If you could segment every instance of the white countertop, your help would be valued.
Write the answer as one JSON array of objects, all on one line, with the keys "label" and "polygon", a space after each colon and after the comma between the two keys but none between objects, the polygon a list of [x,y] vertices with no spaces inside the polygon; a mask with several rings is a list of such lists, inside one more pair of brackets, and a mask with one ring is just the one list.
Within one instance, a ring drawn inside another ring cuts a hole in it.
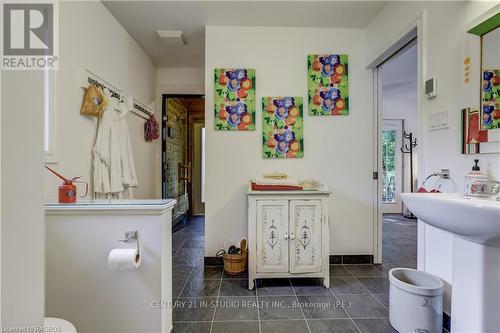
[{"label": "white countertop", "polygon": [[106,199],[102,200],[79,200],[75,203],[68,204],[66,203],[46,203],[44,206],[46,212],[77,211],[118,211],[120,210],[161,211],[172,209],[176,203],[176,200],[172,199]]}]

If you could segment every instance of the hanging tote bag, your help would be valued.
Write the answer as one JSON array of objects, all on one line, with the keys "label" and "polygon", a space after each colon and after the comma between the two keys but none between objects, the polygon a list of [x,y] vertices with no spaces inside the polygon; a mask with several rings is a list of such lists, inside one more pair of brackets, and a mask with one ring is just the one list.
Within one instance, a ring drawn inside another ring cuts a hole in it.
[{"label": "hanging tote bag", "polygon": [[153,114],[149,114],[149,119],[145,122],[144,127],[144,133],[145,139],[148,143],[149,142],[153,141],[159,138],[159,126]]},{"label": "hanging tote bag", "polygon": [[92,84],[87,88],[82,106],[80,112],[81,115],[85,115],[92,116],[100,118],[102,114],[103,110],[105,110],[108,104],[107,100],[102,90],[97,86]]}]

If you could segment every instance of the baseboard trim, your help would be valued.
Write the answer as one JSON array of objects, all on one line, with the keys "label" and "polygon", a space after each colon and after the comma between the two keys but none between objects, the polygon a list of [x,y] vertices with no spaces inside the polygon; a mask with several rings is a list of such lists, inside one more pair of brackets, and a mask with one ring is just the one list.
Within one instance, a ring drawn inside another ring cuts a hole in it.
[{"label": "baseboard trim", "polygon": [[223,261],[222,257],[204,257],[204,265],[207,266],[223,266]]},{"label": "baseboard trim", "polygon": [[[373,255],[329,255],[329,264],[333,265],[338,264],[373,264]],[[204,257],[204,266],[223,266],[223,261],[222,257]]]},{"label": "baseboard trim", "polygon": [[173,220],[172,225],[172,232],[175,232],[179,230],[184,228],[187,224],[187,215],[186,213],[182,213],[175,219]]},{"label": "baseboard trim", "polygon": [[330,255],[329,260],[330,258],[330,264],[334,265],[337,264],[372,264],[373,262],[373,255]]}]

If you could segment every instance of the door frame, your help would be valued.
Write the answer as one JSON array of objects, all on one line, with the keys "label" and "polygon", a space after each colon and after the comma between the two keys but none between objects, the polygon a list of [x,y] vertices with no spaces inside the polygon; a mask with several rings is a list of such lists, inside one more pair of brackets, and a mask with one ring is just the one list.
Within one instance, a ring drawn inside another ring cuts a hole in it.
[{"label": "door frame", "polygon": [[[160,198],[163,198],[163,194],[164,168],[163,164],[164,162],[164,157],[163,152],[165,152],[165,160],[166,158],[166,148],[165,146],[166,142],[165,140],[168,135],[165,130],[163,130],[165,124],[167,120],[164,113],[166,106],[166,100],[169,98],[205,98],[205,94],[162,94],[161,99],[160,122],[161,130],[159,150],[159,157],[155,166],[160,170],[157,172],[158,178],[156,181],[157,196]],[[189,124],[186,125],[189,126]]]},{"label": "door frame", "polygon": [[[179,94],[173,93],[159,92],[157,93],[155,113],[160,120],[159,124],[163,130],[163,128],[165,118],[164,112],[167,98],[205,98],[205,93],[193,93]],[[162,184],[164,175],[163,174],[163,151],[164,147],[163,136],[164,135],[163,131],[160,134],[160,141],[157,145],[156,152],[155,175],[156,174],[155,186],[156,198],[162,198],[163,194]],[[158,110],[159,105],[162,107]]]},{"label": "door frame", "polygon": [[403,142],[403,132],[405,129],[405,119],[401,118],[382,118],[382,130],[387,126],[387,122],[394,122],[394,126],[398,126],[396,138],[396,172],[397,178],[396,178],[399,182],[399,199],[397,199],[395,203],[388,203],[382,204],[382,209],[391,205],[396,205],[400,206],[397,212],[385,212],[388,213],[392,213],[394,214],[403,213],[403,205],[401,199],[401,194],[404,190],[405,186],[405,172],[404,156],[400,149],[401,149]]},{"label": "door frame", "polygon": [[[188,120],[188,126],[190,127],[191,135],[190,139],[192,148],[191,153],[192,170],[191,175],[191,195],[189,199],[190,203],[190,207],[191,215],[196,216],[205,216],[205,203],[201,201],[202,182],[203,148],[202,144],[203,138],[202,139],[203,128],[205,128],[205,119],[200,119],[194,116],[193,119]],[[197,148],[196,150],[198,135],[200,140],[199,154],[198,158],[200,161],[199,170],[198,168],[196,156]],[[195,204],[195,194],[200,196],[200,207]],[[203,212],[197,211],[196,208],[201,208],[199,209],[204,211]],[[199,182],[199,188],[195,185]]]},{"label": "door frame", "polygon": [[[424,101],[423,88],[425,69],[424,57],[425,35],[424,27],[425,19],[425,12],[421,11],[414,22],[404,30],[402,34],[369,63],[367,68],[373,71],[373,108],[374,112],[373,123],[373,168],[374,172],[373,193],[373,209],[372,213],[373,229],[373,263],[382,263],[382,241],[383,237],[382,230],[382,184],[379,175],[382,168],[380,155],[381,151],[382,107],[382,101],[379,97],[382,85],[379,67],[381,65],[416,38],[417,52],[417,120],[419,144],[417,147],[418,161],[418,170],[425,170],[425,156],[423,153],[423,148],[426,144],[426,138],[424,135]],[[420,184],[422,180],[422,172],[419,172],[418,181]]]}]

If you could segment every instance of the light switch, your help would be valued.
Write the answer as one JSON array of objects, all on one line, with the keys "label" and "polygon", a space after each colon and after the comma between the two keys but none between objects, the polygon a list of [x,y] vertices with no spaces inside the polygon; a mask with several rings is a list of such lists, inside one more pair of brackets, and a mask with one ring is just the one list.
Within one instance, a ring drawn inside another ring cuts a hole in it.
[{"label": "light switch", "polygon": [[436,113],[430,115],[429,120],[429,130],[432,131],[439,130],[447,128],[449,128],[449,114],[447,110],[444,111]]}]

